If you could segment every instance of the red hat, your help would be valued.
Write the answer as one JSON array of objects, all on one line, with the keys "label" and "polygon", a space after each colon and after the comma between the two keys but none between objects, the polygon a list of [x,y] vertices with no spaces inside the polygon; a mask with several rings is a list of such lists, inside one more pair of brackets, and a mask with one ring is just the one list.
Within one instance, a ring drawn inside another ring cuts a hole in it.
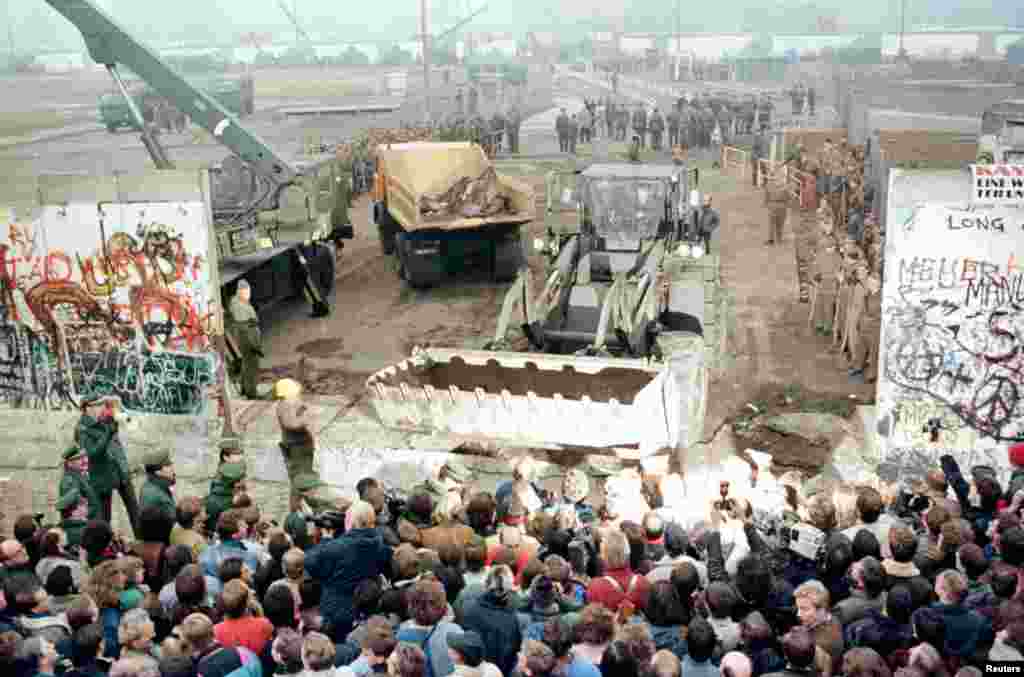
[{"label": "red hat", "polygon": [[1015,466],[1024,466],[1024,442],[1018,442],[1010,445],[1008,452],[1009,462]]}]

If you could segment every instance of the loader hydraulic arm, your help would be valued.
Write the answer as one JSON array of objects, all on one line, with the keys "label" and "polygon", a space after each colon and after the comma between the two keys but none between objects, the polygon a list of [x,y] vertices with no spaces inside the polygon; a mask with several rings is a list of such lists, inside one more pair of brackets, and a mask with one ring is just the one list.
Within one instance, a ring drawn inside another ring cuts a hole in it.
[{"label": "loader hydraulic arm", "polygon": [[159,58],[156,53],[133,36],[90,0],[45,0],[48,4],[68,20],[81,32],[92,59],[108,68],[114,75],[118,64],[125,66],[167,99],[247,164],[258,174],[273,185],[273,203],[282,189],[297,178],[297,171],[279,156],[263,141],[240,125],[239,121],[212,97],[192,85]]}]

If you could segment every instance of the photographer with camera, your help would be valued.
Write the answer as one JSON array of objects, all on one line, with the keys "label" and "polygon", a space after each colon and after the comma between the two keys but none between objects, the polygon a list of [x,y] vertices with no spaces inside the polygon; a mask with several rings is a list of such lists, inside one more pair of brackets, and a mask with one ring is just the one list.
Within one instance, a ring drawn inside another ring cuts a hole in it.
[{"label": "photographer with camera", "polygon": [[125,451],[118,435],[119,423],[123,418],[117,414],[116,398],[105,396],[94,396],[82,399],[82,415],[78,422],[74,435],[75,443],[87,454],[89,461],[88,481],[100,499],[100,518],[112,524],[112,496],[115,491],[120,494],[125,506],[133,532],[138,534],[138,521],[139,505],[131,479],[130,471]]}]

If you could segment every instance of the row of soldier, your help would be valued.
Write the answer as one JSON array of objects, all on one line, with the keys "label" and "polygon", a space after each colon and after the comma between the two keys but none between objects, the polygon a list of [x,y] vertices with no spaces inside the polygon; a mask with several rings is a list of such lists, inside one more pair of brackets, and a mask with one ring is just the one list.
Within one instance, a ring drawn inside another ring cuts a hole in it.
[{"label": "row of soldier", "polygon": [[520,133],[523,117],[517,106],[512,106],[505,113],[498,109],[490,120],[479,114],[465,116],[460,113],[453,113],[442,119],[438,118],[434,122],[439,140],[452,141],[470,141],[480,144],[490,156],[502,148],[513,154],[519,154]]},{"label": "row of soldier", "polygon": [[[872,215],[872,192],[864,182],[864,149],[828,139],[818,153],[808,153],[800,144],[785,162],[777,165],[765,183],[765,195],[770,214],[769,245],[780,243],[787,204],[794,205],[791,211],[800,303],[810,303],[808,325],[820,334],[831,337],[831,348],[840,355],[851,379],[870,382],[877,378],[877,356],[881,322],[882,234],[878,222]],[[790,169],[796,170],[798,191],[795,200],[790,197]]]},{"label": "row of soldier", "polygon": [[557,118],[555,126],[561,152],[575,153],[576,144],[591,141],[596,133],[602,130],[610,140],[625,141],[630,128],[642,147],[657,150],[678,145],[696,148],[707,148],[714,144],[726,143],[736,134],[751,134],[757,125],[768,126],[775,105],[766,95],[759,98],[751,96],[742,102],[697,95],[691,100],[681,97],[665,115],[655,106],[649,113],[647,106],[641,103],[627,104],[607,98],[597,102],[585,101],[585,107],[577,114],[570,114],[563,108]]}]

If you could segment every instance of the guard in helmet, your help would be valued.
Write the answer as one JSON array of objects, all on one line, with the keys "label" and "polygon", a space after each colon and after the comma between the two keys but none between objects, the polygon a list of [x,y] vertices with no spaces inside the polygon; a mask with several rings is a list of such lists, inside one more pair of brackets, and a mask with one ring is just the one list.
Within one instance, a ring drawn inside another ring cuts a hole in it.
[{"label": "guard in helmet", "polygon": [[302,385],[291,379],[281,379],[274,385],[274,397],[279,400],[276,413],[281,432],[281,439],[279,446],[283,454],[288,476],[294,492],[296,479],[301,475],[319,475],[314,466],[316,444],[311,428],[312,421],[308,409],[301,399]]}]

